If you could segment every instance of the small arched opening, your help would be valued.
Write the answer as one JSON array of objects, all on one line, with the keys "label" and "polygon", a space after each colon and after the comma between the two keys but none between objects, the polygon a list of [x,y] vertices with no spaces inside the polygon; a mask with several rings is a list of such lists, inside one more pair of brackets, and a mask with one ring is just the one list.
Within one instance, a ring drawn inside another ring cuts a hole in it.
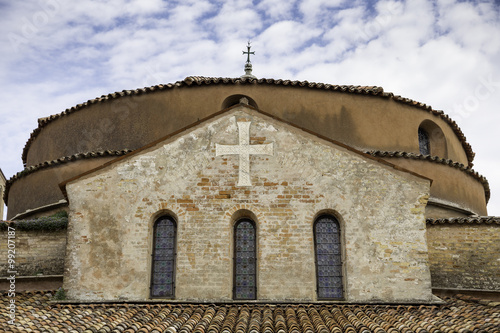
[{"label": "small arched opening", "polygon": [[419,150],[420,154],[425,155],[430,155],[437,156],[443,158],[447,158],[448,156],[446,138],[443,132],[439,126],[433,122],[429,120],[424,120],[420,125],[418,129],[418,138]]},{"label": "small arched opening", "polygon": [[[226,98],[223,102],[221,108],[223,110],[236,105],[241,104],[247,104],[257,109],[258,109],[257,102],[256,104],[255,100],[248,96],[240,94],[235,94],[237,95],[232,95]],[[247,100],[246,101],[241,99],[245,98]]]}]

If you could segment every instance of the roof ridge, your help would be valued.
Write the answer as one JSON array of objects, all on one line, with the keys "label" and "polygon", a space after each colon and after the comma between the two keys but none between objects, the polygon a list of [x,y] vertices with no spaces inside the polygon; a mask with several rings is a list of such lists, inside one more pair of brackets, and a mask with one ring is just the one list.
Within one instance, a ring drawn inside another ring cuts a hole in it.
[{"label": "roof ridge", "polygon": [[491,194],[489,183],[487,179],[476,171],[470,166],[466,166],[462,163],[456,162],[450,159],[445,159],[438,156],[418,154],[416,153],[400,151],[384,151],[372,150],[365,153],[375,157],[402,158],[412,159],[419,160],[424,160],[445,165],[458,169],[466,173],[482,183],[485,191],[486,203],[489,201]]},{"label": "roof ridge", "polygon": [[25,169],[13,175],[10,179],[6,181],[5,190],[3,196],[4,201],[7,205],[8,201],[8,195],[11,185],[16,181],[26,176],[39,170],[44,169],[77,160],[82,159],[102,157],[111,156],[119,156],[124,155],[133,151],[129,149],[123,149],[121,150],[108,150],[94,151],[74,154],[69,156],[65,156],[54,160],[48,161],[43,162],[33,166],[25,167]]},{"label": "roof ridge", "polygon": [[304,87],[350,93],[370,95],[393,99],[395,101],[425,110],[441,118],[450,125],[461,142],[463,147],[466,152],[468,160],[471,165],[475,154],[463,133],[456,122],[453,120],[441,110],[435,110],[429,105],[396,95],[391,92],[384,92],[383,88],[379,86],[337,85],[305,81],[261,78],[262,79],[244,78],[232,78],[193,76],[188,76],[184,80],[166,84],[162,84],[131,90],[124,90],[112,93],[91,99],[83,103],[78,104],[59,113],[39,119],[38,127],[31,132],[30,136],[23,149],[22,158],[24,164],[26,164],[28,151],[32,142],[45,125],[59,118],[72,113],[93,104],[125,96],[139,95],[152,92],[170,89],[177,87],[199,85],[222,84],[267,84]]}]

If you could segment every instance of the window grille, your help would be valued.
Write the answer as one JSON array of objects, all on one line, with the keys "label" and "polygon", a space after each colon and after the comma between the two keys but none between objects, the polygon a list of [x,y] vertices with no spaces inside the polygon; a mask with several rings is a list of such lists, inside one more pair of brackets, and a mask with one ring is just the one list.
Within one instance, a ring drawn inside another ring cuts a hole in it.
[{"label": "window grille", "polygon": [[154,233],[153,242],[154,246],[153,251],[152,274],[151,289],[151,297],[168,298],[174,298],[175,284],[175,270],[176,248],[176,224],[172,217],[168,216],[163,216],[156,221],[154,227]]},{"label": "window grille", "polygon": [[343,299],[342,265],[342,261],[340,235],[340,227],[337,219],[329,215],[319,216],[314,225],[315,249],[317,277],[317,289],[318,299]]},{"label": "window grille", "polygon": [[234,284],[233,295],[234,299],[248,300],[252,299],[256,299],[256,230],[254,222],[249,219],[242,219],[235,224],[234,231]]},{"label": "window grille", "polygon": [[430,155],[430,140],[428,132],[424,130],[420,127],[418,131],[419,149],[421,154],[424,155]]}]

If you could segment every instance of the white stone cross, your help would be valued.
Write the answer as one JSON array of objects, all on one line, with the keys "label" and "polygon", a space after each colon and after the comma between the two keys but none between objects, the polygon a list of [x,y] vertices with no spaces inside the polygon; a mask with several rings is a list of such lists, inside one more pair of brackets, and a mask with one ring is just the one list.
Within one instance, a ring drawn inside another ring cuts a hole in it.
[{"label": "white stone cross", "polygon": [[250,133],[250,128],[251,122],[237,122],[239,133],[239,145],[224,145],[216,144],[216,156],[227,155],[239,155],[239,175],[238,186],[251,186],[250,173],[250,155],[273,155],[273,143],[258,145],[249,145]]}]

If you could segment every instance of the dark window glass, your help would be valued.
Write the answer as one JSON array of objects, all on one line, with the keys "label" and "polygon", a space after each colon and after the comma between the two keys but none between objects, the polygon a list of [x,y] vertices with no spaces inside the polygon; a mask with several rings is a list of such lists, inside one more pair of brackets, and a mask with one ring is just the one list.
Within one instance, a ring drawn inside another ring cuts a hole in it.
[{"label": "dark window glass", "polygon": [[317,285],[318,299],[343,299],[342,267],[339,223],[335,217],[329,215],[325,215],[320,217],[315,221],[314,230],[317,277]]},{"label": "dark window glass", "polygon": [[241,299],[245,300],[252,299],[256,299],[256,233],[255,224],[250,219],[243,219],[238,221],[235,225],[234,235],[235,239],[234,246],[235,246],[234,257],[234,288],[233,295],[234,299]]},{"label": "dark window glass", "polygon": [[172,298],[174,297],[175,282],[175,269],[176,247],[176,224],[172,217],[166,216],[161,217],[155,222],[154,229],[152,273],[151,290],[151,297]]},{"label": "dark window glass", "polygon": [[424,155],[430,155],[430,140],[428,132],[420,128],[419,128],[418,132],[419,148],[421,154]]}]

